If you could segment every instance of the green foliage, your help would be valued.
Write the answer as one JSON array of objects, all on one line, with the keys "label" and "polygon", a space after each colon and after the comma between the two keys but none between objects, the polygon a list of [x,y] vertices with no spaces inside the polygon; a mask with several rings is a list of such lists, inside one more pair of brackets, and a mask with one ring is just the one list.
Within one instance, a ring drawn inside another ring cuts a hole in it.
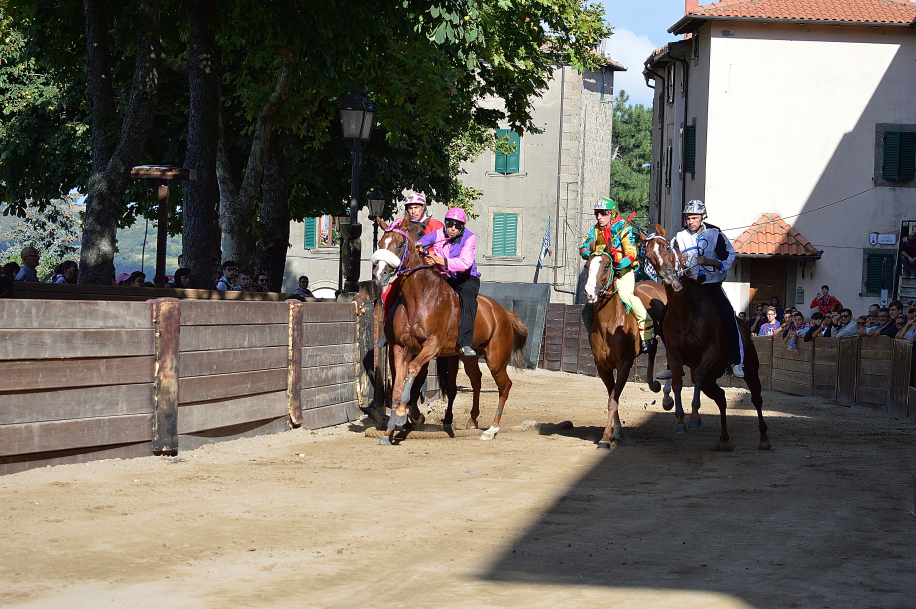
[{"label": "green foliage", "polygon": [[74,258],[78,250],[79,227],[73,204],[74,195],[69,195],[65,198],[50,200],[42,211],[36,207],[29,207],[24,210],[24,218],[13,223],[1,236],[9,241],[7,249],[0,257],[6,261],[15,260],[21,264],[19,257],[21,249],[27,246],[35,247],[41,255],[38,271],[39,278],[52,272],[57,264],[65,260]]},{"label": "green foliage", "polygon": [[635,211],[637,215],[633,222],[645,228],[648,221],[650,170],[648,165],[651,161],[652,110],[640,104],[628,105],[629,96],[622,89],[614,101],[612,136],[613,155],[611,169],[611,198],[617,202],[624,217]]}]

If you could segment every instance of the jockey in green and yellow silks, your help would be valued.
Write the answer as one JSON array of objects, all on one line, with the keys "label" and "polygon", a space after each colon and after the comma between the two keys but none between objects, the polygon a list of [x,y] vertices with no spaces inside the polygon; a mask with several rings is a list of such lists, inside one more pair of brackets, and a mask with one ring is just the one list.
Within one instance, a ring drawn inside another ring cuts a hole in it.
[{"label": "jockey in green and yellow silks", "polygon": [[[635,271],[638,265],[637,237],[633,228],[618,212],[617,204],[609,198],[600,198],[594,206],[596,223],[587,233],[580,248],[581,257],[586,260],[594,253],[602,249],[610,255],[613,264],[616,287],[616,292],[622,302],[636,317],[639,328],[642,352],[648,352],[654,339],[653,323],[641,301],[634,295],[635,281]],[[592,305],[586,304],[582,313],[583,320],[590,330],[594,315]]]}]

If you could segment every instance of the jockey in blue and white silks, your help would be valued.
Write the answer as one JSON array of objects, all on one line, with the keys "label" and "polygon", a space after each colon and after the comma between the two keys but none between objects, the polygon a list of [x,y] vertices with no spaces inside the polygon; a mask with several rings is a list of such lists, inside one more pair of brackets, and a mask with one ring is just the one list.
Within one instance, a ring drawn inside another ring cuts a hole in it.
[{"label": "jockey in blue and white silks", "polygon": [[721,285],[735,260],[736,254],[730,241],[716,226],[706,223],[706,208],[701,200],[691,200],[685,208],[684,213],[685,227],[674,236],[672,246],[679,256],[679,261],[686,274],[700,283],[717,305],[724,321],[727,337],[728,361],[736,377],[743,378],[744,349],[733,307],[724,292]]}]

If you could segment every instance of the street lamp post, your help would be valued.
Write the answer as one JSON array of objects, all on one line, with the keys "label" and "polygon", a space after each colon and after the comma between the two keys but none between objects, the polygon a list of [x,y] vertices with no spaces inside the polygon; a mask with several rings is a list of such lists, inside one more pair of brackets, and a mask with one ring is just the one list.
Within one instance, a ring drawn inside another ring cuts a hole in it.
[{"label": "street lamp post", "polygon": [[377,108],[367,97],[366,91],[350,88],[350,94],[342,103],[339,108],[343,137],[350,142],[352,160],[351,189],[349,208],[349,222],[347,238],[349,239],[349,253],[345,262],[346,270],[343,288],[344,292],[356,292],[359,288],[359,280],[361,249],[359,245],[362,228],[357,219],[358,208],[359,172],[363,150],[369,141]]},{"label": "street lamp post", "polygon": [[374,228],[373,235],[373,252],[377,249],[378,237],[378,220],[384,212],[386,201],[385,197],[378,188],[374,188],[368,198],[369,208],[369,212],[372,219]]}]

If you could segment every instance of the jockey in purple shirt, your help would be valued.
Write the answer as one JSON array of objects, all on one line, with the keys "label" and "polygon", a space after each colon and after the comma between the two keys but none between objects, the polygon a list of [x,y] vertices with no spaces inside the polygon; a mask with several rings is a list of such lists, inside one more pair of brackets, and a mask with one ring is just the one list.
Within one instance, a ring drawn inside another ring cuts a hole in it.
[{"label": "jockey in purple shirt", "polygon": [[474,324],[477,310],[477,297],[480,285],[480,274],[477,269],[475,261],[477,236],[465,228],[467,217],[462,208],[452,207],[446,214],[444,227],[424,236],[417,241],[417,246],[423,248],[425,264],[437,266],[447,282],[458,293],[460,304],[457,346],[462,356],[477,357],[473,347]]}]

